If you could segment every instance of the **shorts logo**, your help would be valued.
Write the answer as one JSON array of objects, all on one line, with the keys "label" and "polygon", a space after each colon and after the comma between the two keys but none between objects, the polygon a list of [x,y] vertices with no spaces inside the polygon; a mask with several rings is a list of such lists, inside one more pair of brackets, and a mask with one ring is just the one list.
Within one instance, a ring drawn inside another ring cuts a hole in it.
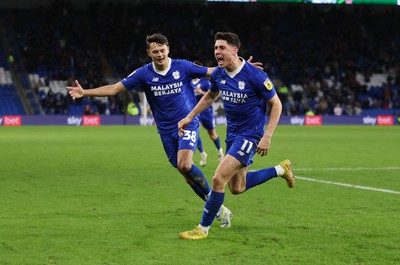
[{"label": "shorts logo", "polygon": [[172,74],[174,78],[175,79],[179,79],[180,78],[180,74],[179,71],[176,71],[172,73]]},{"label": "shorts logo", "polygon": [[244,152],[240,150],[237,152],[240,156],[243,156],[244,154]]},{"label": "shorts logo", "polygon": [[245,88],[245,83],[243,81],[239,81],[238,84],[239,89],[242,90]]},{"label": "shorts logo", "polygon": [[263,84],[264,84],[264,86],[268,89],[266,90],[271,90],[273,86],[273,85],[270,79],[268,77]]}]

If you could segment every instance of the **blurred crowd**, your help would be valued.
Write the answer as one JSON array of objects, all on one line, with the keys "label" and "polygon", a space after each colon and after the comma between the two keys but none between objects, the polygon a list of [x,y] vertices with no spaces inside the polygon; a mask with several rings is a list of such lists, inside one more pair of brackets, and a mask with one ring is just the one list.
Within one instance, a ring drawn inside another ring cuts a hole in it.
[{"label": "blurred crowd", "polygon": [[56,1],[49,5],[27,10],[13,10],[4,14],[9,22],[7,26],[16,35],[16,48],[14,56],[24,71],[39,74],[42,78],[32,85],[40,97],[45,113],[66,114],[77,108],[83,111],[88,104],[98,114],[125,114],[125,106],[135,98],[131,95],[118,96],[102,101],[91,99],[73,101],[62,91],[56,92],[49,89],[44,92],[41,87],[48,87],[51,80],[64,80],[71,85],[78,78],[84,88],[96,87],[122,78],[149,61],[146,51],[145,39],[147,34],[158,32],[165,34],[170,40],[170,57],[204,61],[209,67],[216,64],[213,55],[213,37],[216,31],[232,31],[238,34],[242,41],[241,55],[247,59],[251,54],[256,61],[263,62],[265,70],[273,80],[284,107],[284,115],[326,114],[335,115],[359,115],[374,109],[394,114],[400,111],[400,10],[397,6],[282,4],[252,3],[208,3],[192,1],[162,1],[154,2],[138,1],[130,3],[113,1],[92,1],[85,9],[77,9],[68,1]]}]

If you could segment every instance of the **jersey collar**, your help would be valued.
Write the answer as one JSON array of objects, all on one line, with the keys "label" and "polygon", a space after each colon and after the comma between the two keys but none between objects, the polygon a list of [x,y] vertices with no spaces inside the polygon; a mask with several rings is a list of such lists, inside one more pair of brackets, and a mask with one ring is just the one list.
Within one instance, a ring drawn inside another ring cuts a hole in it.
[{"label": "jersey collar", "polygon": [[168,72],[170,70],[172,61],[171,58],[168,57],[167,60],[168,58],[168,65],[166,69],[162,71],[157,70],[155,66],[154,67],[154,63],[152,63],[153,68],[156,73],[160,75],[165,76]]},{"label": "jersey collar", "polygon": [[225,70],[229,77],[234,78],[241,70],[244,66],[246,62],[245,61],[242,57],[239,57],[239,58],[242,62],[242,64],[235,70],[231,72],[230,72],[225,69]]}]

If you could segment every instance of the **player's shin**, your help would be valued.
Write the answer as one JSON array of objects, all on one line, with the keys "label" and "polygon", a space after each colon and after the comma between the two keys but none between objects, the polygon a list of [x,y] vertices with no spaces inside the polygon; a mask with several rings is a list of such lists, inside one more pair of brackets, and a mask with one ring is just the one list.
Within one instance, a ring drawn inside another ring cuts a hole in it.
[{"label": "player's shin", "polygon": [[198,137],[197,142],[197,148],[201,154],[202,153],[204,152],[203,144],[202,146],[202,141],[200,137]]},{"label": "player's shin", "polygon": [[191,169],[186,173],[184,174],[186,178],[187,178],[194,184],[190,186],[192,187],[192,188],[201,199],[206,200],[208,194],[210,193],[211,189],[207,180],[202,172],[199,168],[194,165],[192,165]]},{"label": "player's shin", "polygon": [[201,223],[199,224],[204,228],[206,228],[210,227],[218,211],[223,203],[225,193],[215,192],[216,191],[211,191],[211,193],[205,204]]},{"label": "player's shin", "polygon": [[218,136],[214,141],[213,141],[218,151],[221,147],[220,140],[220,139]]},{"label": "player's shin", "polygon": [[277,173],[274,167],[269,167],[271,168],[268,168],[256,171],[249,171],[246,175],[246,191],[251,188],[255,186],[259,185],[277,176]]},{"label": "player's shin", "polygon": [[206,201],[207,197],[207,196],[201,188],[199,187],[194,183],[191,183],[189,184],[192,189],[198,196],[199,197],[204,201]]}]

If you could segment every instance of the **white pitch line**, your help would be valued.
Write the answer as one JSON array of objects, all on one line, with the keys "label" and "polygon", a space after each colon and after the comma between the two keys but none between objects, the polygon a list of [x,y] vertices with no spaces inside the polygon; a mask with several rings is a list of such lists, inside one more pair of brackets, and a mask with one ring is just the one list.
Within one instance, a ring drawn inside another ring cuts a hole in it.
[{"label": "white pitch line", "polygon": [[296,176],[294,177],[297,179],[305,180],[309,181],[322,183],[335,185],[340,186],[355,188],[360,189],[375,191],[394,194],[400,195],[400,192],[398,191],[389,190],[385,189],[375,188],[366,186],[362,186],[349,184],[337,182],[328,181],[315,179]]},{"label": "white pitch line", "polygon": [[351,168],[295,168],[296,171],[312,171],[316,170],[321,171],[337,171],[356,170],[400,170],[400,167],[355,167]]}]

